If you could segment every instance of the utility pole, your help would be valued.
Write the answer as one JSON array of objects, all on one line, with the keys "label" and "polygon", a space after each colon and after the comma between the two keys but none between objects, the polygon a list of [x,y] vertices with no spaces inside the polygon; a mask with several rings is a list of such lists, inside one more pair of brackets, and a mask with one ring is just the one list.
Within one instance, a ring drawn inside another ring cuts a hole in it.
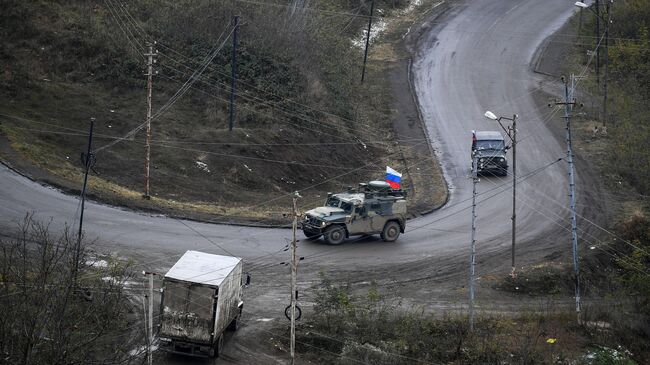
[{"label": "utility pole", "polygon": [[571,114],[573,105],[576,103],[573,97],[575,85],[575,76],[571,74],[571,87],[569,88],[568,82],[564,79],[565,93],[565,102],[556,102],[555,105],[564,105],[565,109],[566,133],[568,170],[569,186],[569,201],[571,218],[572,248],[574,272],[576,311],[578,323],[580,320],[581,303],[580,292],[579,265],[577,228],[575,202],[575,192],[574,173],[571,128]]},{"label": "utility pole", "polygon": [[75,260],[73,278],[73,282],[76,286],[76,280],[79,263],[82,234],[85,203],[85,199],[88,177],[89,171],[95,162],[95,157],[92,151],[92,145],[93,133],[95,118],[90,118],[90,126],[88,138],[87,150],[85,155],[82,155],[82,161],[84,164],[84,177],[81,195],[81,202],[79,223],[77,240],[75,250]]},{"label": "utility pole", "polygon": [[147,107],[146,128],[145,151],[145,185],[143,197],[146,199],[150,199],[150,155],[151,133],[152,107],[152,94],[153,72],[153,65],[154,61],[153,58],[156,54],[153,49],[153,44],[149,44],[149,51],[144,55],[148,57],[147,70],[147,74],[148,79],[147,84]]},{"label": "utility pole", "polygon": [[513,123],[510,129],[512,132],[512,139],[513,161],[513,180],[512,203],[512,238],[511,259],[511,263],[512,267],[511,276],[514,278],[516,274],[515,273],[516,268],[515,263],[515,253],[516,231],[516,191],[517,173],[516,164],[517,130],[516,121],[518,115],[514,114],[512,120]]},{"label": "utility pole", "polygon": [[146,333],[147,333],[147,351],[148,365],[152,365],[152,356],[153,334],[153,280],[154,272],[143,272],[144,276],[149,276],[149,292],[148,299],[146,295],[148,306],[148,321],[146,321],[148,325]]},{"label": "utility pole", "polygon": [[[515,273],[516,266],[515,265],[515,254],[516,232],[516,192],[517,172],[516,165],[517,127],[516,123],[518,115],[514,113],[512,118],[502,116],[498,117],[490,111],[486,111],[484,116],[489,119],[496,120],[512,142],[513,158],[513,179],[512,202],[512,227],[511,231],[512,235],[511,264],[512,264],[511,277],[515,278],[516,274]],[[506,129],[501,122],[502,119],[509,120],[513,124]]]},{"label": "utility pole", "polygon": [[610,8],[611,0],[606,0],[606,7],[607,17],[605,27],[605,64],[604,87],[603,115],[603,125],[606,125],[608,120],[607,110],[608,94],[608,77],[609,55],[608,48],[609,30],[611,23],[611,15]]},{"label": "utility pole", "polygon": [[475,248],[476,242],[475,237],[476,229],[475,225],[476,213],[475,211],[476,207],[476,194],[477,196],[476,186],[478,181],[477,170],[477,158],[474,154],[472,157],[472,177],[473,183],[472,201],[471,234],[471,250],[470,261],[469,304],[469,311],[470,331],[474,331],[474,300],[475,292],[474,294],[475,274]]},{"label": "utility pole", "polygon": [[597,83],[599,83],[600,57],[600,49],[599,45],[600,39],[600,8],[599,6],[600,0],[596,0],[595,2],[596,22],[596,35],[595,39],[596,43],[596,79]]},{"label": "utility pole", "polygon": [[368,24],[366,41],[364,57],[363,66],[362,70],[361,83],[363,83],[364,82],[366,66],[368,53],[369,45],[370,34],[371,30],[373,14],[374,10],[374,0],[371,0],[371,4],[370,15]]},{"label": "utility pole", "polygon": [[147,350],[147,358],[149,358],[149,353],[150,349],[148,332],[147,319],[147,311],[146,307],[147,303],[147,295],[145,294],[143,298],[142,304],[145,329],[144,327],[146,346],[147,344],[148,349]]},{"label": "utility pole", "polygon": [[297,207],[297,200],[300,196],[296,191],[292,199],[293,203],[293,215],[294,217],[292,227],[292,234],[293,236],[291,246],[291,307],[290,311],[291,317],[291,341],[290,345],[291,365],[295,364],[295,327],[297,292],[297,258],[296,254],[297,244],[296,234],[297,226],[297,221],[299,214]]},{"label": "utility pole", "polygon": [[239,24],[239,16],[233,16],[233,22],[234,26],[233,37],[231,71],[232,71],[231,80],[230,110],[229,127],[229,131],[232,132],[234,125],[235,106],[234,106],[236,90],[237,62],[236,64],[237,35]]}]

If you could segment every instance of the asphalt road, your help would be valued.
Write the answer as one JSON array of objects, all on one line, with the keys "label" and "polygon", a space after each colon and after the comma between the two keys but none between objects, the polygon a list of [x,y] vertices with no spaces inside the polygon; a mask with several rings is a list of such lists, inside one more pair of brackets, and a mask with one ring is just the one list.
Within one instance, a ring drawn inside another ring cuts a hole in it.
[{"label": "asphalt road", "polygon": [[[567,179],[565,162],[552,163],[565,154],[565,145],[549,125],[562,122],[550,109],[542,109],[535,91],[545,83],[556,82],[532,72],[530,64],[539,45],[565,22],[573,11],[572,1],[563,0],[480,0],[456,6],[429,28],[419,41],[413,69],[414,81],[423,116],[451,188],[451,199],[445,207],[427,216],[410,221],[406,232],[396,243],[385,243],[376,238],[366,238],[335,247],[319,242],[302,241],[298,253],[306,258],[300,269],[302,274],[314,274],[320,270],[332,271],[353,269],[360,273],[367,269],[369,279],[383,279],[406,274],[402,268],[424,262],[440,264],[434,272],[465,275],[468,267],[455,262],[466,262],[470,241],[471,182],[469,178],[471,130],[499,130],[497,123],[482,117],[486,109],[505,116],[519,115],[518,169],[520,177],[552,164],[518,184],[518,256],[522,262],[531,262],[568,245],[566,227]],[[288,256],[283,250],[291,236],[290,230],[214,225],[137,213],[89,202],[86,206],[84,226],[88,238],[97,238],[97,247],[125,256],[133,256],[148,270],[165,270],[187,249],[241,256],[258,269],[287,260]],[[28,212],[35,212],[38,218],[53,219],[53,227],[74,223],[79,200],[19,176],[4,166],[0,166],[0,227],[11,227]],[[490,256],[491,260],[479,260],[479,273],[509,266],[511,198],[509,177],[483,177],[478,185],[477,254]],[[454,264],[442,265],[447,258],[454,258]],[[274,293],[261,291],[272,301]]]},{"label": "asphalt road", "polygon": [[[531,71],[530,64],[537,47],[547,36],[560,27],[572,12],[572,4],[564,0],[536,1],[485,0],[455,7],[420,39],[414,66],[415,85],[424,118],[452,189],[450,203],[435,213],[410,222],[407,231],[397,243],[387,244],[374,239],[367,239],[333,248],[318,242],[305,242],[300,249],[303,256],[321,255],[317,263],[330,267],[370,264],[402,263],[420,258],[466,251],[469,244],[471,182],[469,178],[471,130],[499,130],[497,123],[483,118],[484,111],[490,109],[498,115],[519,114],[519,175],[523,176],[564,156],[564,147],[547,127],[547,123],[558,123],[558,119],[546,119],[553,109],[539,111],[533,93],[543,79]],[[89,202],[86,206],[84,227],[88,237],[99,239],[99,244],[116,250],[167,253],[175,258],[186,249],[201,249],[217,253],[225,252],[249,259],[280,252],[290,238],[289,230],[238,227],[198,223],[136,213]],[[523,242],[542,237],[550,231],[557,231],[556,214],[565,217],[566,194],[566,165],[558,163],[518,184],[518,238]],[[36,212],[38,217],[54,220],[53,224],[74,223],[79,200],[20,177],[3,166],[0,170],[0,224],[7,226],[21,219],[26,212]],[[511,206],[509,178],[484,177],[479,184],[477,235],[480,250],[505,249],[509,244]],[[489,198],[492,194],[501,191],[499,195]]]}]

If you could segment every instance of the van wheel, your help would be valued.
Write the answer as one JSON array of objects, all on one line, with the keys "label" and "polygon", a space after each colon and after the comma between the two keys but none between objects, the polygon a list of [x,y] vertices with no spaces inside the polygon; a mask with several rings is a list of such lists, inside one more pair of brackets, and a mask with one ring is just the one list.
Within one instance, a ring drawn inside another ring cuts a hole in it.
[{"label": "van wheel", "polygon": [[324,238],[327,244],[336,245],[342,244],[346,237],[345,229],[341,226],[335,225],[327,228],[324,234]]},{"label": "van wheel", "polygon": [[241,313],[235,317],[229,325],[228,328],[228,330],[232,331],[236,331],[239,327],[239,320],[241,316]]},{"label": "van wheel", "polygon": [[386,223],[381,234],[381,237],[384,241],[391,242],[395,241],[399,236],[400,234],[400,227],[398,223],[394,221],[391,221]]},{"label": "van wheel", "polygon": [[214,357],[219,357],[222,353],[224,342],[224,336],[225,335],[221,334],[216,342],[214,346],[215,346],[214,353]]}]

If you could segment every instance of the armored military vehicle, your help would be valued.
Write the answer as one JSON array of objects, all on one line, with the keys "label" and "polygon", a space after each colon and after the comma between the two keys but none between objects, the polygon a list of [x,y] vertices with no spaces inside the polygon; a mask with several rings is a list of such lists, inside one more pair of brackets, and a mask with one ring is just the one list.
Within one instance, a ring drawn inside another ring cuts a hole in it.
[{"label": "armored military vehicle", "polygon": [[347,192],[334,194],[329,193],[324,206],[313,209],[306,212],[301,222],[301,227],[305,236],[311,239],[316,239],[322,236],[327,243],[334,245],[342,244],[347,237],[359,235],[380,234],[383,241],[395,241],[405,229],[406,219],[406,191],[392,189],[388,183],[383,181],[372,181],[368,183],[361,183],[357,189],[349,188]]},{"label": "armored military vehicle", "polygon": [[477,157],[477,170],[479,174],[494,174],[504,176],[508,175],[508,165],[506,157],[506,152],[509,147],[505,145],[504,139],[500,132],[494,131],[472,131],[472,158]]}]

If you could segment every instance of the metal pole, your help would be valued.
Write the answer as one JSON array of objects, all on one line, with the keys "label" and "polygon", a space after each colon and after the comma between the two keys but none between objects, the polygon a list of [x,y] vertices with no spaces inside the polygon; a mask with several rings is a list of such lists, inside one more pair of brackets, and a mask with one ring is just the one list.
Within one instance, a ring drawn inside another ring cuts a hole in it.
[{"label": "metal pole", "polygon": [[147,352],[147,356],[149,359],[149,350],[151,347],[149,341],[147,321],[147,312],[146,307],[147,295],[144,295],[144,296],[142,304],[145,329],[144,327],[145,334],[145,338],[147,345],[148,349]]},{"label": "metal pole", "polygon": [[90,118],[90,126],[88,139],[87,150],[84,161],[84,177],[81,195],[81,202],[79,223],[77,240],[75,250],[75,260],[73,277],[73,281],[76,286],[76,278],[78,269],[82,234],[85,203],[85,197],[86,193],[89,170],[91,166],[93,157],[91,152],[92,150],[92,145],[93,133],[95,118]]},{"label": "metal pole", "polygon": [[596,35],[595,39],[596,43],[596,80],[598,84],[600,82],[599,78],[600,72],[599,74],[600,66],[600,49],[599,45],[600,37],[600,9],[599,4],[600,0],[596,0],[595,2],[596,22]]},{"label": "metal pole", "polygon": [[149,199],[150,197],[150,168],[151,130],[152,108],[152,88],[153,66],[153,45],[149,43],[149,52],[144,56],[148,56],[148,70],[147,74],[148,78],[147,85],[147,106],[146,129],[145,152],[145,185],[143,197]]},{"label": "metal pole", "polygon": [[470,281],[469,285],[470,289],[469,294],[469,311],[470,331],[474,331],[474,303],[475,263],[475,235],[476,231],[475,222],[476,216],[475,212],[476,204],[476,185],[478,181],[477,172],[477,160],[476,156],[473,156],[472,161],[472,178],[473,182],[472,203],[471,232],[471,245],[470,268]]},{"label": "metal pole", "polygon": [[231,85],[230,108],[229,131],[232,132],[234,125],[235,108],[234,103],[235,102],[236,86],[237,66],[236,59],[237,35],[239,24],[239,16],[235,16],[233,20],[234,24],[233,40],[231,72],[232,72],[231,79]]},{"label": "metal pole", "polygon": [[512,120],[512,138],[513,160],[513,179],[512,202],[512,247],[511,258],[512,268],[511,275],[514,279],[515,275],[515,253],[516,231],[516,184],[517,180],[516,159],[517,134],[517,130],[516,121],[518,115],[514,114]]},{"label": "metal pole", "polygon": [[148,329],[149,333],[148,340],[149,338],[148,345],[148,365],[152,365],[152,356],[153,334],[153,273],[149,273],[149,298],[148,302],[149,308],[149,314]]},{"label": "metal pole", "polygon": [[295,324],[296,308],[297,272],[297,264],[296,257],[297,241],[296,236],[298,212],[297,207],[297,200],[298,196],[294,194],[293,201],[293,213],[294,217],[292,227],[292,234],[293,236],[291,246],[291,341],[290,345],[291,363],[293,365],[295,361]]},{"label": "metal pole", "polygon": [[571,129],[571,111],[573,103],[573,93],[575,85],[575,76],[571,74],[571,87],[570,92],[567,82],[565,82],[565,107],[566,133],[567,153],[568,165],[570,209],[571,215],[571,223],[573,263],[575,279],[575,289],[576,311],[579,322],[580,308],[580,286],[579,273],[578,250],[577,225],[576,222],[575,197],[574,169],[573,162],[572,142]]},{"label": "metal pole", "polygon": [[606,0],[607,22],[605,25],[605,64],[604,87],[603,115],[603,125],[606,125],[608,120],[607,110],[608,94],[608,64],[609,66],[608,48],[609,28],[611,23],[610,6],[611,2],[610,0]]},{"label": "metal pole", "polygon": [[374,0],[372,0],[371,3],[370,15],[369,20],[367,31],[367,33],[364,57],[363,66],[362,70],[361,83],[363,83],[365,76],[365,72],[368,53],[369,45],[370,34],[371,30],[372,20],[374,8]]}]

